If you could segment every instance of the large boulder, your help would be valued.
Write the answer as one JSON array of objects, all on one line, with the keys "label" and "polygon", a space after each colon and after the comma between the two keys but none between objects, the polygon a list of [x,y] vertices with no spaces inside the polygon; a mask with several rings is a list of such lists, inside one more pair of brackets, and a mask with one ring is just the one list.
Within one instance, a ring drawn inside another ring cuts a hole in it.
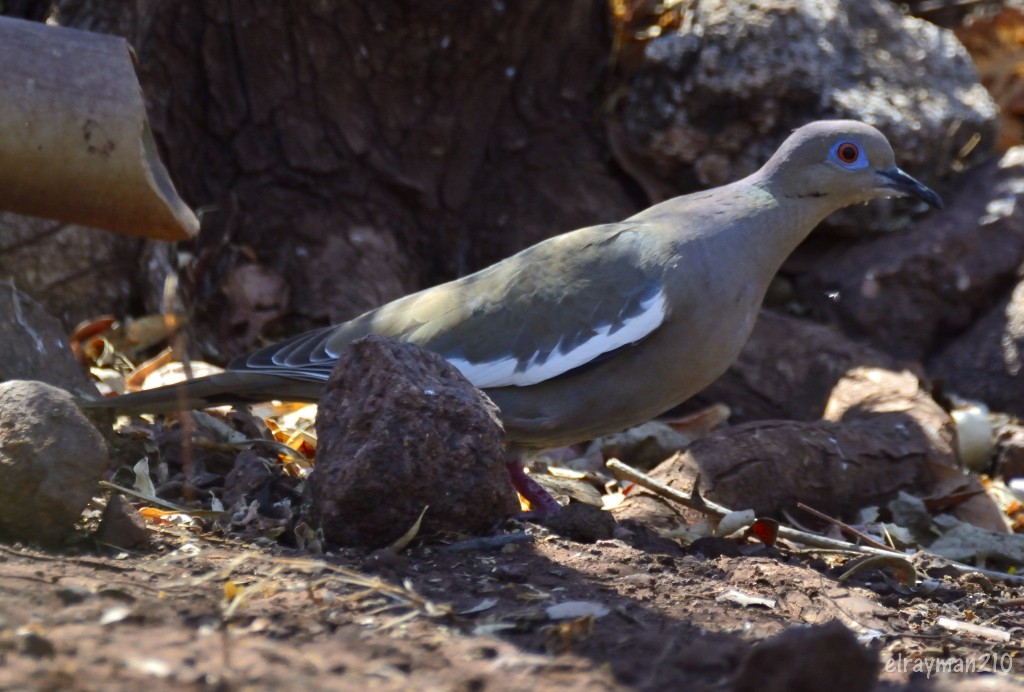
[{"label": "large boulder", "polygon": [[[610,128],[616,156],[655,201],[686,191],[724,184],[757,170],[793,128],[819,118],[852,118],[875,124],[888,135],[903,168],[929,181],[963,166],[963,151],[979,155],[990,151],[997,138],[997,108],[980,82],[967,52],[952,32],[902,14],[890,0],[761,0],[741,3],[728,0],[706,0],[683,5],[677,27],[646,42],[640,60],[621,69],[626,84]],[[868,208],[840,214],[832,220],[859,228],[869,221],[878,226],[891,224],[893,206],[875,203]]]}]

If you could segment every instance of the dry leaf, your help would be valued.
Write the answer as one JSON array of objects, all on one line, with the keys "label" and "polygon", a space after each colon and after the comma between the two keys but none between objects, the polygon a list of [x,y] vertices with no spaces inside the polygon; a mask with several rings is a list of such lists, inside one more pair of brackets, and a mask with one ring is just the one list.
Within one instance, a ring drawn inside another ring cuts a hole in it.
[{"label": "dry leaf", "polygon": [[406,547],[415,537],[418,533],[424,516],[430,505],[425,505],[423,509],[414,523],[402,536],[391,544],[389,548],[395,552],[399,552]]},{"label": "dry leaf", "polygon": [[139,493],[148,497],[156,497],[156,492],[149,473],[149,461],[147,457],[143,457],[134,465],[133,470],[135,475],[134,488]]},{"label": "dry leaf", "polygon": [[122,604],[113,606],[103,612],[99,619],[100,625],[110,625],[125,620],[131,613],[131,607]]},{"label": "dry leaf", "polygon": [[610,609],[606,606],[600,603],[591,601],[568,601],[561,603],[549,606],[545,610],[547,617],[553,620],[570,620],[585,617],[600,618],[609,613]]},{"label": "dry leaf", "polygon": [[716,601],[736,604],[745,607],[756,605],[774,609],[777,603],[775,599],[756,596],[748,594],[734,589],[730,589],[722,593],[716,597]]},{"label": "dry leaf", "polygon": [[993,18],[979,17],[967,25],[956,29],[955,33],[971,55],[982,82],[998,105],[1002,119],[999,148],[1005,150],[1024,142],[1024,12],[1014,7],[1003,7]]},{"label": "dry leaf", "polygon": [[960,561],[977,560],[983,561],[990,558],[995,558],[1011,565],[1024,565],[1024,535],[999,533],[985,530],[969,523],[963,522],[951,516],[942,515],[935,518],[935,523],[946,532],[930,544],[929,551],[952,560]]},{"label": "dry leaf", "polygon": [[738,531],[744,530],[751,526],[756,520],[756,515],[753,510],[749,509],[748,510],[734,511],[728,513],[720,520],[715,531],[715,535],[728,537]]},{"label": "dry leaf", "polygon": [[497,605],[500,599],[495,598],[485,598],[475,605],[459,612],[457,614],[461,616],[476,614],[490,609]]},{"label": "dry leaf", "polygon": [[715,404],[687,416],[663,421],[678,432],[692,439],[696,439],[707,435],[720,427],[727,421],[731,414],[730,408],[724,404]]}]

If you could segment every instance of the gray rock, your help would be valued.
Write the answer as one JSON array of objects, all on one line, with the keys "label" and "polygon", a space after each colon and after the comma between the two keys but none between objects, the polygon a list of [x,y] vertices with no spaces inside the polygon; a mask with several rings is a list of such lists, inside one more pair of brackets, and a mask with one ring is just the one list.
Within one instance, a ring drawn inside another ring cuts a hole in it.
[{"label": "gray rock", "polygon": [[352,343],[336,364],[320,402],[316,424],[318,439],[317,464],[311,479],[312,518],[330,542],[348,545],[380,546],[392,542],[411,528],[425,506],[429,506],[422,523],[421,534],[443,531],[481,532],[517,512],[520,505],[503,463],[503,432],[494,404],[441,357],[410,344],[402,344],[372,335]]},{"label": "gray rock", "polygon": [[58,321],[46,312],[40,304],[17,289],[10,283],[0,283],[0,351],[5,355],[0,361],[0,381],[20,379],[44,382],[88,398],[95,398],[99,396],[96,388],[81,365],[75,360],[70,350],[64,329]]},{"label": "gray rock", "polygon": [[[997,138],[997,107],[979,81],[970,58],[953,33],[912,17],[904,17],[889,0],[768,0],[740,3],[727,0],[707,0],[687,5],[679,30],[649,40],[637,71],[627,76],[628,90],[610,126],[616,156],[654,201],[695,189],[720,185],[755,171],[792,129],[813,119],[849,117],[870,122],[883,130],[894,144],[902,167],[930,180],[961,167],[960,152],[972,140],[974,155],[989,153]],[[888,227],[892,221],[892,206],[875,204],[846,214],[846,225]]]},{"label": "gray rock", "polygon": [[0,534],[8,539],[53,545],[58,543],[70,533],[86,504],[97,489],[97,483],[109,466],[107,445],[100,434],[77,408],[71,395],[62,390],[40,382],[28,381],[10,381],[0,384]]}]

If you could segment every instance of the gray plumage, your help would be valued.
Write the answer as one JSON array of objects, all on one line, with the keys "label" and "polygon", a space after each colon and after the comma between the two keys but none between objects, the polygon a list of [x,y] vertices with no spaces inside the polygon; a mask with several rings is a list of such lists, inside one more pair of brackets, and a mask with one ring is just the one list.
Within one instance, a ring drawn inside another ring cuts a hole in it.
[{"label": "gray plumage", "polygon": [[272,399],[317,400],[338,354],[353,340],[371,333],[398,338],[437,352],[458,367],[499,405],[509,442],[516,447],[542,448],[572,443],[641,423],[681,402],[713,381],[732,363],[748,337],[769,283],[785,259],[823,218],[842,207],[884,196],[912,195],[940,207],[939,196],[897,168],[890,144],[875,128],[853,121],[821,121],[797,129],[759,171],[732,184],[664,201],[618,223],[588,227],[549,239],[474,274],[401,298],[343,324],[310,332],[239,358],[222,374],[96,403],[126,410],[160,412],[187,407]]}]

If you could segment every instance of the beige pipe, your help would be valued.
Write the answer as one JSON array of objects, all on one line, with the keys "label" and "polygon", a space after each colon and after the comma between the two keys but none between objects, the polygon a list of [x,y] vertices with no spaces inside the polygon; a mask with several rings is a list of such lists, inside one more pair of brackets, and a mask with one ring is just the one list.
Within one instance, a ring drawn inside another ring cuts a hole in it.
[{"label": "beige pipe", "polygon": [[122,38],[0,17],[0,208],[22,214],[44,217],[156,239],[183,240],[195,235],[200,225],[194,213],[179,197],[158,155],[148,123],[142,93],[135,71],[131,48]]}]

